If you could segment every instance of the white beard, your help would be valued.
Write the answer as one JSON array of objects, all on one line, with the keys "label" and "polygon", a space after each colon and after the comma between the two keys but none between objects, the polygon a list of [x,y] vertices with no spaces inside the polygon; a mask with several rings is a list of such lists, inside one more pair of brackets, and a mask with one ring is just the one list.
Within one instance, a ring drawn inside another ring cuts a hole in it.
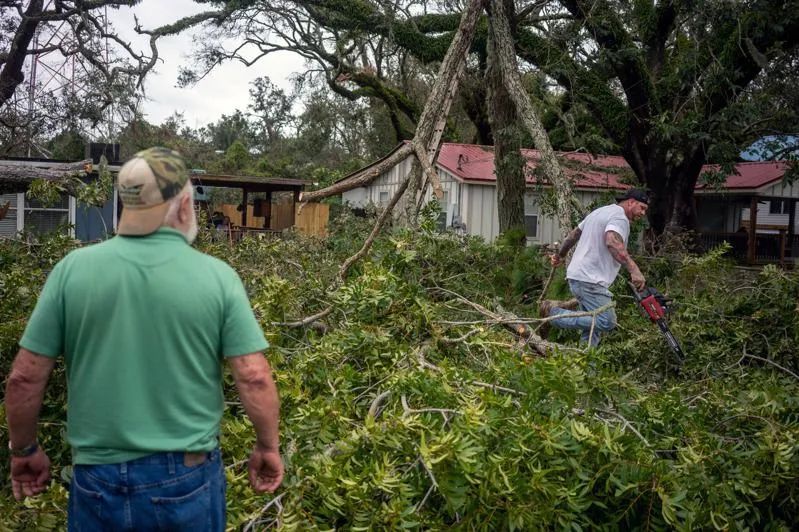
[{"label": "white beard", "polygon": [[192,208],[192,215],[189,227],[188,228],[184,235],[190,245],[195,241],[198,234],[198,225],[197,220],[196,213]]}]

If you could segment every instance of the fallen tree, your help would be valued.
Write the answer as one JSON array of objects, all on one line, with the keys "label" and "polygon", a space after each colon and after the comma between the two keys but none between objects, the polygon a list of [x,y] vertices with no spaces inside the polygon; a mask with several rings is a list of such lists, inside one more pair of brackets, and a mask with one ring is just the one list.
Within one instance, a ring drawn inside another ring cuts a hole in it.
[{"label": "fallen tree", "polygon": [[[293,235],[277,241],[248,238],[236,246],[213,240],[213,232],[201,230],[197,247],[227,261],[241,274],[258,318],[272,346],[268,353],[281,395],[281,449],[288,473],[280,491],[268,499],[249,490],[245,464],[254,436],[232,384],[227,386],[221,440],[228,478],[228,525],[235,529],[453,528],[532,529],[544,522],[575,528],[644,529],[735,527],[792,529],[799,526],[799,461],[795,443],[799,438],[799,361],[795,347],[799,330],[799,280],[796,273],[770,268],[757,272],[734,270],[723,258],[723,251],[700,257],[662,257],[640,261],[645,274],[680,303],[670,325],[689,354],[679,376],[670,371],[668,346],[627,297],[616,298],[620,327],[604,339],[598,351],[580,349],[576,333],[558,332],[549,357],[533,357],[514,330],[538,322],[520,318],[530,313],[548,271],[536,249],[519,252],[475,239],[431,232],[392,226],[373,239],[372,252],[351,267],[338,291],[328,293],[346,258],[355,255],[375,224],[343,213],[325,242]],[[64,236],[51,236],[34,242],[0,240],[0,374],[5,374],[48,269],[76,244]],[[53,459],[54,479],[48,492],[22,506],[13,501],[7,484],[0,488],[0,529],[58,529],[64,526],[70,452],[63,442],[65,379],[59,363],[45,400],[38,440]],[[271,325],[292,316],[312,314],[332,303],[326,331]],[[0,474],[7,475],[7,454],[0,461]],[[553,291],[564,290],[563,279],[557,277]],[[620,296],[626,289],[621,285],[610,288]]]}]

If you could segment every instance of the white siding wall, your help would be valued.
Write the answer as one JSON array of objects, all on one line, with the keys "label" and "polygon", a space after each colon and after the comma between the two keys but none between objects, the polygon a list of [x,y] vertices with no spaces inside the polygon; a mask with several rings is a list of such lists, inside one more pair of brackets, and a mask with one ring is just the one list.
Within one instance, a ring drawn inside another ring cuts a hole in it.
[{"label": "white siding wall", "polygon": [[766,196],[775,196],[788,198],[790,197],[795,198],[799,198],[799,181],[796,181],[789,185],[781,183],[777,183],[759,193],[759,195]]},{"label": "white siding wall", "polygon": [[371,205],[381,206],[381,192],[383,192],[383,198],[388,197],[384,204],[394,195],[400,185],[407,176],[410,171],[413,159],[412,157],[408,157],[387,171],[380,175],[371,182],[368,187],[364,187],[345,192],[342,196],[342,201],[354,208],[362,208]]},{"label": "white siding wall", "polygon": [[[770,201],[758,202],[757,221],[758,226],[770,225],[777,226],[782,226],[787,228],[789,220],[789,214],[770,214]],[[750,207],[742,208],[741,220],[749,222],[750,218]],[[795,233],[799,235],[799,205],[797,205],[797,215],[795,220],[794,229]],[[769,232],[767,229],[762,231]]]},{"label": "white siding wall", "polygon": [[[489,241],[493,241],[499,234],[498,212],[496,206],[496,188],[493,183],[485,184],[462,183],[454,176],[440,168],[436,168],[448,203],[444,207],[447,227],[458,221],[465,224],[467,234],[480,236]],[[342,196],[343,202],[355,208],[362,208],[369,205],[384,206],[394,194],[411,169],[413,157],[408,158],[376,178],[367,186],[345,192]],[[528,240],[535,243],[549,243],[561,240],[560,227],[558,221],[552,217],[539,215],[537,236]],[[529,188],[525,200],[527,214],[538,213],[538,205],[535,200],[536,192]],[[599,192],[588,192],[578,191],[574,194],[582,204],[587,205],[599,196]],[[432,188],[428,186],[427,193],[428,200],[432,198]]]},{"label": "white siding wall", "polygon": [[[366,187],[361,187],[342,193],[342,201],[352,207],[357,208],[363,208],[370,205],[379,206],[385,206],[393,196],[402,182],[406,179],[412,168],[413,156],[409,156],[393,168],[377,177]],[[442,188],[445,193],[446,205],[442,205],[442,209],[446,212],[446,224],[448,228],[461,215],[459,198],[460,184],[451,174],[439,168],[437,172],[441,181]],[[428,185],[427,192],[427,201],[433,198],[432,187]]]},{"label": "white siding wall", "polygon": [[[460,194],[462,185],[458,182],[454,176],[437,167],[437,172],[444,194],[444,199],[441,206],[446,215],[446,227],[450,227],[454,221],[462,221],[461,204],[459,194]],[[428,185],[426,195],[426,200],[429,201],[433,199],[433,193],[432,186]]]},{"label": "white siding wall", "polygon": [[[757,222],[758,226],[763,225],[777,225],[787,227],[789,219],[788,214],[770,214],[770,201],[763,201],[758,203]],[[788,199],[793,198],[799,198],[799,182],[795,182],[789,185],[781,183],[777,183],[759,192],[758,195],[780,197]],[[748,221],[750,218],[750,208],[742,208],[741,220]],[[799,234],[799,205],[796,207],[798,216],[795,222],[795,232]]]},{"label": "white siding wall", "polygon": [[365,187],[360,187],[355,189],[347,191],[342,194],[342,202],[354,208],[361,208],[367,205],[367,201],[368,189]]},{"label": "white siding wall", "polygon": [[496,188],[492,185],[483,185],[470,184],[464,185],[469,193],[466,196],[466,211],[468,215],[466,219],[466,232],[472,235],[481,236],[488,241],[492,241],[498,236],[499,230],[499,224],[496,206]]},{"label": "white siding wall", "polygon": [[[757,225],[779,225],[787,228],[789,220],[789,214],[770,214],[770,201],[765,201],[758,204]],[[794,198],[799,198],[799,182],[795,182],[789,185],[782,183],[777,183],[759,193],[762,196],[774,196],[789,199]],[[797,205],[794,232],[799,234],[799,205]],[[749,220],[749,208],[744,208],[742,214],[742,220]]]},{"label": "white siding wall", "polygon": [[[481,236],[489,241],[493,241],[499,234],[499,226],[496,196],[496,189],[494,185],[485,185],[467,184],[462,186],[466,188],[465,218],[467,226],[466,230],[468,234]],[[561,240],[560,224],[557,219],[551,216],[543,216],[539,214],[538,223],[538,235],[534,238],[528,238],[531,243],[546,244]],[[525,200],[527,214],[540,213],[536,199],[537,193],[532,189],[528,189]],[[584,191],[576,191],[575,196],[581,204],[586,205],[595,200],[600,194],[596,192]]]}]

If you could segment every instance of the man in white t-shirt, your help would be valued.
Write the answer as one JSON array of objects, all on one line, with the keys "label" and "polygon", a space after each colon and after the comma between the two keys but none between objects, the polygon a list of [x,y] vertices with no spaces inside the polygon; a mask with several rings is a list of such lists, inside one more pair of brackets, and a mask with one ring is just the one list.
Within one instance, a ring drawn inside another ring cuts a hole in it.
[{"label": "man in white t-shirt", "polygon": [[[595,316],[569,316],[579,312],[591,311],[609,304],[613,299],[608,287],[614,282],[622,264],[629,271],[632,282],[639,291],[644,288],[645,280],[638,267],[626,250],[630,229],[630,222],[642,218],[646,213],[648,206],[648,195],[641,189],[631,189],[616,198],[617,203],[599,208],[590,213],[566,238],[557,253],[551,257],[552,266],[557,268],[573,246],[577,245],[566,275],[571,291],[580,306],[576,310],[571,310],[558,306],[556,301],[543,301],[540,310],[540,317],[564,316],[548,323],[558,328],[583,330],[582,339],[592,346],[599,345],[600,333],[612,330],[616,325],[616,315],[612,307]],[[546,335],[546,322],[540,330],[542,337]]]}]

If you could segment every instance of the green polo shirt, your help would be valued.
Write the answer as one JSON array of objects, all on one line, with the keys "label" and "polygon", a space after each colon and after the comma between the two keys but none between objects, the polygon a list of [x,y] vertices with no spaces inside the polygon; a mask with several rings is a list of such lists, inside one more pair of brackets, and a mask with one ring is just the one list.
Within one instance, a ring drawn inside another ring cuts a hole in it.
[{"label": "green polo shirt", "polygon": [[268,345],[255,318],[240,278],[228,264],[193,249],[178,230],[163,228],[145,237],[117,236],[105,242],[74,251],[58,263],[49,276],[19,345],[47,357],[65,356],[68,382],[68,438],[76,464],[119,463],[160,451],[202,451],[215,449],[223,410],[221,359],[265,350]]}]

